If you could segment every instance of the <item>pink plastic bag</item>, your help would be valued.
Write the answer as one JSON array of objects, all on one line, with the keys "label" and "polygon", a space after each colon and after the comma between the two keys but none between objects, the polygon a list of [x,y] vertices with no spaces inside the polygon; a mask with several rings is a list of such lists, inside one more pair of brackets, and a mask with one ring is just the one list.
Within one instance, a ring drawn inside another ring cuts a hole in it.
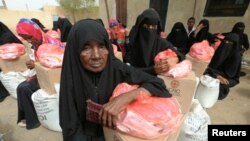
[{"label": "pink plastic bag", "polygon": [[[188,75],[192,69],[192,63],[190,61],[186,60],[184,61],[183,61],[173,66],[169,69],[170,70],[166,72],[161,74],[162,75],[176,78],[177,77],[183,77]],[[155,56],[154,60],[155,64],[159,62],[161,60],[163,60],[169,57],[173,57],[177,56],[176,53],[169,49],[166,50],[161,52],[160,52]]]},{"label": "pink plastic bag", "polygon": [[43,44],[39,46],[37,52],[37,57],[41,64],[46,67],[51,68],[58,68],[62,66],[63,57],[64,53],[64,49],[56,45],[50,44]]},{"label": "pink plastic bag", "polygon": [[[160,137],[165,135],[169,135],[175,132],[180,125],[181,121],[182,114],[181,113],[179,104],[176,98],[163,98],[151,96],[144,92],[140,92],[139,97],[128,105],[125,110],[120,113],[118,117],[117,126],[117,130],[124,133],[137,137],[145,139],[152,139]],[[131,85],[124,83],[120,83],[114,90],[113,95],[111,99],[118,95],[137,88],[139,85]]]},{"label": "pink plastic bag", "polygon": [[175,78],[179,78],[184,77],[190,74],[190,73],[192,69],[192,62],[189,60],[183,60],[183,61],[177,64],[167,72],[161,75],[172,77]]},{"label": "pink plastic bag", "polygon": [[207,40],[203,40],[202,42],[195,43],[192,45],[188,54],[192,57],[198,60],[203,61],[207,61],[211,60],[211,59],[214,54],[214,48],[210,46],[208,41]]},{"label": "pink plastic bag", "polygon": [[5,44],[0,46],[0,58],[4,60],[12,60],[16,59],[22,55],[25,54],[26,50],[25,52],[25,46],[23,44],[13,43],[8,43],[10,44]]},{"label": "pink plastic bag", "polygon": [[53,30],[48,30],[50,31],[46,32],[46,34],[44,43],[48,43],[51,44],[56,45],[62,48],[65,48],[65,43],[62,43],[60,39],[60,34],[57,32]]},{"label": "pink plastic bag", "polygon": [[166,50],[161,52],[159,52],[155,57],[154,59],[155,65],[158,61],[159,63],[161,59],[162,60],[169,58],[167,57],[173,57],[177,56],[175,52],[169,49]]}]

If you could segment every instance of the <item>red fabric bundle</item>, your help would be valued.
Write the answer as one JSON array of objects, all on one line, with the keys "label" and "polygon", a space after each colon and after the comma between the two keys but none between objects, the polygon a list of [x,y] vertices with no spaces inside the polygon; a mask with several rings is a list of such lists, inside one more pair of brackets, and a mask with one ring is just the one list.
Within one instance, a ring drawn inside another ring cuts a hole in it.
[{"label": "red fabric bundle", "polygon": [[13,60],[19,57],[24,54],[25,54],[26,50],[25,52],[25,46],[23,44],[13,43],[8,43],[10,44],[5,44],[0,46],[0,58],[4,60]]},{"label": "red fabric bundle", "polygon": [[37,57],[41,64],[46,67],[51,68],[57,68],[62,66],[63,57],[64,53],[64,48],[62,48],[56,45],[50,44],[43,44],[39,46],[37,52]]},{"label": "red fabric bundle", "polygon": [[170,49],[167,49],[167,50],[160,52],[155,56],[154,61],[156,65],[157,62],[161,62],[159,61],[166,59],[170,57],[176,57],[177,55],[175,52]]},{"label": "red fabric bundle", "polygon": [[[160,137],[165,135],[169,135],[175,132],[180,125],[181,121],[182,114],[181,113],[179,104],[175,98],[165,98],[155,97],[143,92],[140,92],[139,97],[128,105],[125,110],[120,113],[118,117],[117,126],[117,130],[124,133],[137,137],[145,139],[152,139]],[[129,85],[125,83],[120,83],[115,89],[111,98],[111,99],[119,95],[137,88],[139,85]]]},{"label": "red fabric bundle", "polygon": [[189,53],[190,56],[198,60],[203,61],[207,61],[211,60],[211,59],[214,54],[214,48],[210,46],[208,41],[206,40],[201,41],[203,42],[194,43],[191,47]]}]

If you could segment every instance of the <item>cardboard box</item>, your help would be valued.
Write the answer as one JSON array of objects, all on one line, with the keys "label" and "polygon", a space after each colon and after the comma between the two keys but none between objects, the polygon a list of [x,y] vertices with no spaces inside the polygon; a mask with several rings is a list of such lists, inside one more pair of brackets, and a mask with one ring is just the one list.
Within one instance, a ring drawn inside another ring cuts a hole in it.
[{"label": "cardboard box", "polygon": [[35,67],[36,72],[37,74],[37,78],[41,89],[42,89],[48,93],[48,94],[53,95],[51,94],[56,94],[56,92],[54,84],[56,83],[60,83],[61,72],[61,68],[48,68],[43,66],[38,62],[36,62]]},{"label": "cardboard box", "polygon": [[188,112],[190,108],[192,101],[193,97],[194,97],[198,82],[199,82],[199,79],[195,76],[194,72],[191,72],[188,76],[181,78],[176,78],[168,77],[160,75],[157,76],[162,79],[163,79],[167,87],[167,88],[172,95],[177,99],[181,107],[182,113],[184,113],[184,114]]},{"label": "cardboard box", "polygon": [[197,60],[189,55],[187,53],[186,58],[186,59],[191,61],[192,63],[192,69],[195,73],[196,76],[200,78],[203,74],[207,67],[210,62],[211,61],[201,61]]},{"label": "cardboard box", "polygon": [[125,134],[109,128],[105,127],[103,127],[104,134],[105,136],[105,140],[108,141],[177,141],[179,135],[181,130],[181,128],[186,117],[186,116],[183,115],[183,118],[181,119],[181,123],[179,127],[175,133],[167,136],[159,137],[161,138],[151,139],[143,139],[135,137],[128,135]]},{"label": "cardboard box", "polygon": [[14,60],[4,60],[0,59],[0,67],[3,73],[6,73],[12,71],[16,72],[20,72],[24,71],[28,69],[26,66],[26,61],[30,60],[29,59],[29,57],[27,53],[25,53],[25,54],[21,56]]}]

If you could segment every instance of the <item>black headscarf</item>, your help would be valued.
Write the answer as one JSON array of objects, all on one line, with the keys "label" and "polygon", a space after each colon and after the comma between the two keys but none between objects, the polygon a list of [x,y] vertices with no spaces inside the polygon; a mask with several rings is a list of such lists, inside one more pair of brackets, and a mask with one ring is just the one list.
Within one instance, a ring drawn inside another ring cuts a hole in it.
[{"label": "black headscarf", "polygon": [[229,33],[222,41],[220,45],[215,52],[214,56],[213,57],[210,62],[209,67],[210,68],[220,75],[228,79],[233,79],[237,81],[239,81],[239,73],[241,65],[241,58],[239,44],[239,37],[237,34],[233,33]]},{"label": "black headscarf", "polygon": [[48,30],[44,28],[46,27],[40,22],[41,21],[35,18],[31,18],[31,20],[37,24],[45,34]]},{"label": "black headscarf", "polygon": [[238,34],[239,35],[244,33],[245,25],[243,22],[239,22],[235,24],[231,32],[234,33]]},{"label": "black headscarf", "polygon": [[[77,136],[94,136],[98,137],[103,136],[102,126],[100,125],[86,120],[86,100],[90,99],[100,104],[107,103],[116,85],[122,82],[126,82],[132,84],[140,84],[154,95],[168,97],[172,96],[168,92],[162,80],[128,66],[114,57],[113,51],[106,29],[98,21],[90,19],[86,19],[78,22],[73,26],[68,38],[65,50],[62,68],[60,87],[59,110],[60,124],[63,130],[63,135],[64,141],[71,141]],[[101,73],[94,73],[87,70],[83,67],[80,58],[80,54],[85,44],[88,40],[95,40],[102,43],[107,47],[109,52],[107,65]]]},{"label": "black headscarf", "polygon": [[243,22],[239,22],[235,24],[231,32],[231,33],[235,33],[238,34],[240,39],[239,39],[240,41],[239,42],[241,49],[242,53],[246,50],[250,49],[249,48],[249,40],[247,34],[244,33],[245,28],[245,24]]},{"label": "black headscarf", "polygon": [[8,43],[22,43],[12,32],[6,25],[1,22],[0,23],[0,45],[2,45]]},{"label": "black headscarf", "polygon": [[184,50],[185,50],[188,39],[188,35],[187,34],[184,26],[183,23],[179,22],[175,23],[171,31],[167,37],[167,40],[171,42],[180,52],[184,52]]},{"label": "black headscarf", "polygon": [[196,37],[196,41],[199,42],[204,41],[202,40],[208,39],[209,33],[209,21],[206,19],[204,19],[200,21],[198,25],[203,24],[204,27],[199,31]]},{"label": "black headscarf", "polygon": [[68,35],[70,31],[71,27],[72,29],[72,24],[70,22],[67,18],[58,18],[58,20],[57,24],[59,29],[60,29],[61,33],[61,40],[62,42],[66,42],[68,37]]},{"label": "black headscarf", "polygon": [[[133,26],[129,35],[130,45],[129,54],[131,58],[130,57],[129,63],[133,66],[137,67],[138,68],[145,68],[146,73],[147,72],[152,73],[152,70],[151,72],[147,71],[147,66],[151,71],[153,68],[154,62],[154,58],[157,54],[158,53],[168,48],[172,48],[175,52],[175,49],[173,49],[173,45],[171,43],[160,37],[160,33],[162,30],[162,28],[159,15],[156,10],[152,9],[154,8],[148,8],[150,9],[146,9],[143,13],[138,16],[135,25]],[[147,24],[153,24],[158,26],[157,30],[149,30],[142,26],[146,23]]]}]

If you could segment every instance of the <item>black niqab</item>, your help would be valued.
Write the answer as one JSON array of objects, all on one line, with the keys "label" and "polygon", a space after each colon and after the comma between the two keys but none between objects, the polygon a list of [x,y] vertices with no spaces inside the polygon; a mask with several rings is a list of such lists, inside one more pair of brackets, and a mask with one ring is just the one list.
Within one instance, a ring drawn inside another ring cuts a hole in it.
[{"label": "black niqab", "polygon": [[[215,52],[215,53],[211,61],[210,60],[209,68],[210,68],[217,71],[218,73],[224,77],[231,79],[239,79],[239,73],[241,65],[241,58],[239,44],[239,37],[237,34],[233,33],[229,33],[222,41],[220,45]],[[228,43],[228,41],[232,42],[233,43]]]},{"label": "black niqab", "polygon": [[8,43],[18,43],[22,44],[22,43],[12,32],[6,25],[1,22],[0,23],[0,45],[2,45]]},{"label": "black niqab", "polygon": [[[173,45],[160,37],[160,33],[162,29],[159,14],[154,9],[150,8],[149,8],[137,17],[136,24],[133,26],[129,35],[129,38],[131,46],[130,51],[131,55],[131,59],[129,63],[133,66],[140,68],[147,67],[154,65],[154,58],[157,54],[158,52],[162,51],[168,47]],[[157,30],[148,30],[142,26],[144,23],[149,24],[156,24],[157,26]]]},{"label": "black niqab", "polygon": [[59,29],[60,29],[61,33],[61,40],[62,42],[66,42],[71,28],[72,28],[72,24],[70,22],[67,18],[58,18],[57,24]]},{"label": "black niqab", "polygon": [[167,37],[167,40],[171,42],[180,52],[184,53],[184,49],[185,50],[188,39],[188,35],[187,34],[184,26],[183,23],[179,22],[175,23],[171,31]]}]

